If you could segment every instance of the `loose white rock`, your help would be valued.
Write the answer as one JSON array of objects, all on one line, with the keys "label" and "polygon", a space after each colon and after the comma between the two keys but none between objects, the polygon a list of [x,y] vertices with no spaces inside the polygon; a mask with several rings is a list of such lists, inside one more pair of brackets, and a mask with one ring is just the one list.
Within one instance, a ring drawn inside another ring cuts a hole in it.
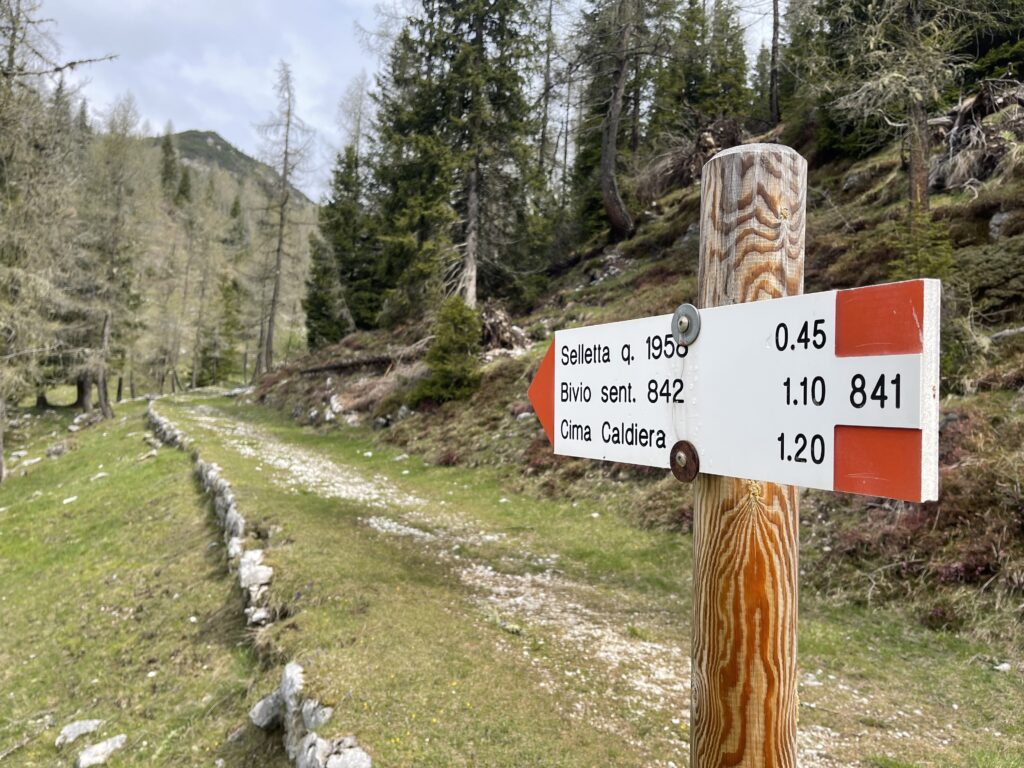
[{"label": "loose white rock", "polygon": [[81,752],[78,757],[75,764],[75,768],[90,768],[91,766],[104,765],[113,753],[123,748],[126,742],[127,738],[125,734],[121,734],[112,738],[89,747]]},{"label": "loose white rock", "polygon": [[277,724],[280,718],[282,711],[282,703],[278,690],[263,698],[252,707],[249,713],[249,719],[255,726],[263,730],[269,730]]},{"label": "loose white rock", "polygon": [[307,730],[311,731],[315,731],[319,729],[328,722],[333,714],[333,708],[321,705],[316,701],[312,699],[306,699],[302,705],[302,714],[303,722]]},{"label": "loose white rock", "polygon": [[60,732],[55,742],[55,747],[59,748],[67,744],[72,744],[78,737],[94,732],[103,724],[104,720],[95,719],[91,720],[84,720],[72,722],[64,727]]},{"label": "loose white rock", "polygon": [[326,764],[326,768],[372,768],[372,761],[369,755],[365,751],[358,747],[354,747],[337,754],[330,756]]},{"label": "loose white rock", "polygon": [[74,496],[66,498],[62,501],[63,505],[67,505],[72,503],[76,501],[78,497],[77,496]]}]

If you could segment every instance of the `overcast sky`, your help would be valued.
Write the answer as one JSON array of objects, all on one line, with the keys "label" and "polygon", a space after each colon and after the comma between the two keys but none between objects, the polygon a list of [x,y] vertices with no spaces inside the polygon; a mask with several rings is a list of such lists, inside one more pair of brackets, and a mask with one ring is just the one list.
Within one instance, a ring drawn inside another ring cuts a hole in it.
[{"label": "overcast sky", "polygon": [[[254,124],[266,119],[275,105],[273,90],[276,62],[286,60],[293,69],[299,113],[317,133],[319,144],[314,170],[300,186],[315,197],[323,188],[329,172],[332,148],[341,142],[336,118],[338,102],[347,84],[364,69],[372,73],[377,61],[362,46],[355,26],[376,27],[372,0],[43,0],[44,15],[57,21],[53,31],[65,60],[115,54],[117,60],[95,64],[77,71],[72,78],[85,84],[83,92],[96,114],[105,110],[121,93],[132,92],[142,117],[158,133],[169,119],[177,131],[189,129],[214,130],[247,154],[258,155],[259,138]],[[766,31],[761,19],[771,0],[742,0],[749,48],[755,51]]]},{"label": "overcast sky", "polygon": [[[168,119],[177,131],[189,129],[213,130],[250,155],[256,155],[260,140],[254,125],[266,119],[275,105],[273,90],[276,64],[283,59],[292,66],[300,115],[316,131],[323,144],[316,165],[329,163],[330,145],[340,143],[336,119],[337,105],[346,85],[363,69],[372,70],[375,62],[358,41],[355,23],[374,26],[373,0],[44,0],[43,13],[56,21],[54,33],[66,60],[116,53],[116,61],[93,64],[76,72],[73,78],[85,83],[83,91],[95,113],[101,112],[121,94],[131,91],[143,118],[159,133]],[[314,171],[302,186],[313,194],[320,190],[325,173]]]}]

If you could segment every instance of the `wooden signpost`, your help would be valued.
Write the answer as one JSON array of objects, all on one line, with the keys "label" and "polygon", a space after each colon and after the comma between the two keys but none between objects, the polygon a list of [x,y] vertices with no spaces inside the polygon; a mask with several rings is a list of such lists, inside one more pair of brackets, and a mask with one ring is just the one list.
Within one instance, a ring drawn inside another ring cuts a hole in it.
[{"label": "wooden signpost", "polygon": [[695,549],[691,766],[796,766],[798,486],[918,501],[938,498],[939,282],[923,280],[803,295],[806,162],[787,146],[754,144],[720,152],[703,168],[698,306],[683,305],[673,314],[557,332],[528,393],[557,454],[670,468],[679,479],[695,481],[694,545]]}]

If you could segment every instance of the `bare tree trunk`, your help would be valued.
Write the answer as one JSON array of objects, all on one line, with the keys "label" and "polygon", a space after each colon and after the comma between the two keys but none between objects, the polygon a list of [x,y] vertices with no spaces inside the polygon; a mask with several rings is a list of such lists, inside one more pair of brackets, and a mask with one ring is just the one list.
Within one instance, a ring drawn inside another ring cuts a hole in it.
[{"label": "bare tree trunk", "polygon": [[927,113],[923,105],[917,101],[912,101],[908,109],[908,148],[910,208],[912,213],[921,213],[927,211],[929,207],[928,185],[929,171],[929,128],[927,122]]},{"label": "bare tree trunk", "polygon": [[477,302],[477,276],[479,252],[480,209],[479,198],[479,164],[478,159],[474,157],[473,166],[470,172],[468,181],[467,232],[462,279],[465,304],[474,310]]},{"label": "bare tree trunk", "polygon": [[37,393],[35,407],[38,409],[42,409],[49,408],[49,404],[45,390],[40,389]]},{"label": "bare tree trunk", "polygon": [[248,381],[248,364],[249,352],[247,347],[243,353],[243,373],[242,378],[243,382]]},{"label": "bare tree trunk", "polygon": [[200,350],[204,329],[205,305],[205,295],[208,283],[210,259],[205,259],[200,285],[199,304],[192,358],[191,389],[197,389],[198,375],[200,361]]},{"label": "bare tree trunk", "polygon": [[631,95],[631,126],[630,149],[633,163],[636,164],[639,155],[641,132],[641,89],[642,85],[641,78],[641,64],[639,56],[636,61],[634,76],[634,86]]},{"label": "bare tree trunk", "polygon": [[282,201],[280,205],[277,238],[275,253],[274,281],[267,323],[267,329],[265,342],[264,359],[265,368],[269,371],[273,369],[273,346],[275,331],[275,322],[280,299],[282,268],[283,270],[284,241],[286,222],[286,209],[289,195],[287,189],[283,193]]},{"label": "bare tree trunk", "polygon": [[565,208],[568,198],[568,181],[569,177],[568,168],[568,153],[570,130],[571,117],[572,85],[572,79],[569,77],[566,87],[566,105],[564,119],[564,127],[563,131],[564,139],[562,147],[561,186],[561,207]]},{"label": "bare tree trunk", "polygon": [[553,0],[549,0],[547,9],[546,26],[545,55],[543,76],[542,107],[541,125],[538,156],[538,163],[541,176],[545,177],[546,158],[548,141],[549,123],[550,94],[552,86],[551,69],[554,44],[553,33]]},{"label": "bare tree trunk", "polygon": [[779,100],[779,45],[780,25],[779,0],[773,0],[772,7],[773,19],[772,36],[770,56],[770,71],[769,96],[771,120],[772,127],[777,125],[781,119]]},{"label": "bare tree trunk", "polygon": [[77,393],[75,407],[80,408],[87,414],[92,412],[92,376],[88,373],[80,373],[76,380],[76,387]]},{"label": "bare tree trunk", "polygon": [[172,370],[172,392],[180,391],[184,391],[180,381],[176,370]]},{"label": "bare tree trunk", "polygon": [[7,414],[6,397],[0,394],[0,484],[2,484],[6,478],[6,469],[4,445],[4,439],[7,426]]},{"label": "bare tree trunk", "polygon": [[602,137],[599,175],[602,197],[613,240],[620,240],[629,235],[633,228],[633,222],[624,204],[618,187],[616,171],[617,159],[617,144],[624,94],[628,78],[628,50],[632,33],[632,16],[629,6],[631,0],[620,0],[618,10],[620,33],[612,93],[602,128]]},{"label": "bare tree trunk", "polygon": [[261,347],[257,352],[256,357],[254,362],[253,375],[249,383],[254,384],[259,377],[262,371],[262,359],[263,351]]},{"label": "bare tree trunk", "polygon": [[[136,391],[134,379],[134,374],[133,370],[129,370],[129,396],[133,401],[136,397]],[[162,392],[162,380],[161,382],[161,394]]]},{"label": "bare tree trunk", "polygon": [[123,374],[119,374],[117,379],[116,398],[116,403],[121,403],[123,399],[123,390],[124,378]]},{"label": "bare tree trunk", "polygon": [[181,342],[181,333],[187,311],[190,288],[190,275],[194,254],[194,234],[190,223],[187,229],[188,234],[186,248],[187,256],[183,278],[182,299],[182,305],[175,327],[171,353],[171,369],[174,373],[176,379],[176,372],[179,361]]},{"label": "bare tree trunk", "polygon": [[100,409],[104,419],[114,419],[114,413],[109,401],[108,374],[108,365],[110,346],[111,322],[111,313],[108,309],[104,315],[102,334],[101,363],[97,375],[97,389]]}]

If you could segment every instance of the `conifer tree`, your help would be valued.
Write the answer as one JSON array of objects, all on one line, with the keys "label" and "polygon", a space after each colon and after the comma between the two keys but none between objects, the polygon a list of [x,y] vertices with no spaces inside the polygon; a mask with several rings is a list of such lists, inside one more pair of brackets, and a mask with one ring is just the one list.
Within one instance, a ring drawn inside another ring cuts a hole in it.
[{"label": "conifer tree", "polygon": [[771,68],[771,51],[766,45],[762,44],[756,59],[751,81],[751,95],[750,118],[758,124],[773,125],[772,73]]},{"label": "conifer tree", "polygon": [[531,49],[524,34],[529,6],[522,0],[456,2],[452,0],[428,0],[395,41],[377,97],[377,147],[374,160],[375,177],[380,186],[379,212],[387,227],[379,228],[384,282],[395,285],[386,315],[395,318],[435,307],[443,282],[454,284],[469,305],[475,306],[483,271],[508,269],[524,252],[509,245],[522,243],[531,181],[527,137],[532,131],[523,73]]},{"label": "conifer tree", "polygon": [[678,137],[688,135],[697,129],[702,123],[703,100],[707,90],[708,72],[707,57],[708,39],[707,18],[702,0],[685,0],[678,14],[678,23],[672,34],[670,47],[655,77],[653,112],[651,126],[651,141],[656,145],[678,143]]},{"label": "conifer tree", "polygon": [[330,245],[321,237],[315,234],[310,237],[310,271],[302,304],[305,313],[308,348],[313,351],[340,341],[351,328],[351,316],[347,312],[335,258]]},{"label": "conifer tree", "polygon": [[172,126],[168,121],[161,142],[161,167],[160,171],[161,185],[166,199],[173,200],[178,190],[179,178],[178,160],[172,137]]},{"label": "conifer tree", "polygon": [[[320,230],[329,253],[334,258],[334,276],[330,279],[339,285],[351,326],[361,329],[375,328],[381,309],[381,295],[383,286],[378,275],[377,252],[368,241],[367,230],[367,219],[364,209],[362,181],[356,147],[350,143],[337,157],[328,198],[321,208],[319,218]],[[341,328],[344,333],[353,328]]]},{"label": "conifer tree", "polygon": [[180,174],[180,178],[177,187],[174,199],[175,204],[179,207],[185,206],[192,201],[192,195],[191,174],[190,169],[186,166],[182,166]]},{"label": "conifer tree", "polygon": [[399,33],[390,51],[374,97],[376,107],[375,130],[376,140],[372,155],[373,174],[375,181],[374,208],[380,251],[377,273],[385,292],[381,319],[388,325],[426,314],[443,296],[441,254],[450,251],[449,229],[456,216],[450,202],[451,153],[434,133],[435,113],[426,84],[426,75],[438,66],[431,51],[418,43],[408,26]]},{"label": "conifer tree", "polygon": [[732,0],[715,0],[712,15],[708,40],[707,63],[708,68],[702,101],[703,110],[712,116],[723,117],[745,118],[748,109],[749,95],[747,84],[747,65],[742,26],[739,21],[738,12]]},{"label": "conifer tree", "polygon": [[271,226],[273,233],[273,254],[270,275],[270,295],[261,332],[260,354],[257,359],[257,370],[273,370],[276,325],[282,302],[282,284],[286,262],[293,260],[296,254],[289,249],[289,238],[294,227],[289,215],[292,208],[292,186],[305,168],[311,149],[312,133],[297,112],[294,80],[291,69],[285,61],[278,64],[275,91],[278,101],[277,109],[270,119],[259,127],[265,141],[263,151],[277,174],[277,179]]}]

